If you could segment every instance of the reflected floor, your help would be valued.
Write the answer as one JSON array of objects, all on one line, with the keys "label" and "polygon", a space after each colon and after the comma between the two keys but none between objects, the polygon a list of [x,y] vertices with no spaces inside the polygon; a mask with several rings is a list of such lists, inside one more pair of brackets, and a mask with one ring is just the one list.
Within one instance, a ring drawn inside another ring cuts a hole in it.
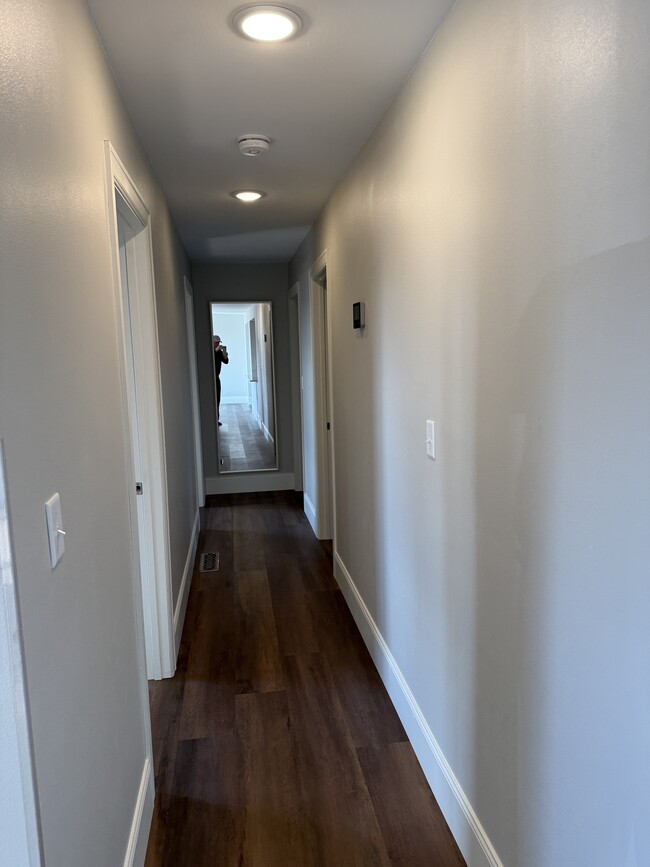
[{"label": "reflected floor", "polygon": [[222,425],[219,429],[219,441],[221,465],[221,472],[276,469],[275,449],[265,438],[263,433],[253,416],[250,404],[222,404],[220,408],[220,418]]}]

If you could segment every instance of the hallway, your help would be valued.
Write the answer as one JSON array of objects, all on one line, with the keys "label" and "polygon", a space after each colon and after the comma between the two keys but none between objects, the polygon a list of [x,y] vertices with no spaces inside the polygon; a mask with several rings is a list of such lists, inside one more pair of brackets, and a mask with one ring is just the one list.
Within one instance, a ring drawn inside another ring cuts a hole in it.
[{"label": "hallway", "polygon": [[456,867],[465,863],[435,802],[409,742],[332,575],[331,549],[314,538],[297,495],[289,492],[212,497],[203,511],[199,550],[220,553],[220,572],[194,573],[176,676],[150,685],[156,774],[156,803],[146,862],[147,867],[176,867],[205,865],[278,867],[403,865],[407,867]]}]

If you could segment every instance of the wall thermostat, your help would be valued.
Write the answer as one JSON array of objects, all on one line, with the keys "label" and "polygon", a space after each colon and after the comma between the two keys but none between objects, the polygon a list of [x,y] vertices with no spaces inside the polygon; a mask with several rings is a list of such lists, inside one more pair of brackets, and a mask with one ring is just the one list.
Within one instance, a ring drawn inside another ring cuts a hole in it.
[{"label": "wall thermostat", "polygon": [[356,329],[365,328],[365,302],[357,302],[353,304],[353,328]]}]

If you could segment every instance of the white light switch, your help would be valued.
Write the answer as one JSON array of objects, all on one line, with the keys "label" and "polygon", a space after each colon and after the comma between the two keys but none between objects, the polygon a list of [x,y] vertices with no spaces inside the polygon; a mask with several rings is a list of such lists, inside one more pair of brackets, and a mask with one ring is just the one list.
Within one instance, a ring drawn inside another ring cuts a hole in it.
[{"label": "white light switch", "polygon": [[53,570],[60,560],[65,550],[65,532],[63,529],[61,507],[59,494],[55,493],[45,504],[46,517],[49,541],[51,564]]},{"label": "white light switch", "polygon": [[435,422],[432,420],[426,420],[426,438],[425,440],[427,456],[433,460],[435,460]]}]

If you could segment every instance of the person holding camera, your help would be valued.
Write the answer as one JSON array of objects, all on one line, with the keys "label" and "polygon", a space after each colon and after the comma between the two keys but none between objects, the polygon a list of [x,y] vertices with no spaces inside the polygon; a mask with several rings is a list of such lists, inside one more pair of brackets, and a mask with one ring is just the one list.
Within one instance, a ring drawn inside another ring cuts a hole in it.
[{"label": "person holding camera", "polygon": [[214,342],[215,372],[217,396],[217,404],[218,426],[223,425],[219,419],[219,411],[221,395],[221,389],[220,374],[222,364],[229,364],[229,359],[226,345],[222,344],[220,336],[214,336]]}]

